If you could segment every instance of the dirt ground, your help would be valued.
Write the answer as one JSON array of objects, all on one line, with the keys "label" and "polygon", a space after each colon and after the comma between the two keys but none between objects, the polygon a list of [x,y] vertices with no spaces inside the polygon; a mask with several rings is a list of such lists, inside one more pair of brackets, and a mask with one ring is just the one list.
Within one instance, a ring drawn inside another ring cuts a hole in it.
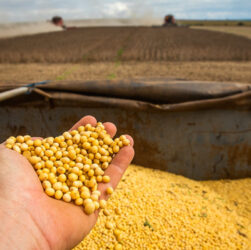
[{"label": "dirt ground", "polygon": [[127,62],[137,61],[142,62],[173,62],[204,61],[251,61],[251,42],[247,38],[226,33],[195,29],[191,29],[182,27],[178,28],[171,27],[167,28],[160,27],[156,28],[148,27],[97,27],[95,28],[81,28],[70,30],[63,32],[56,32],[5,39],[0,39],[0,63],[75,63],[98,62],[112,62],[116,61]]},{"label": "dirt ground", "polygon": [[0,64],[0,78],[2,83],[14,82],[18,81],[23,82],[29,82],[47,80],[95,80],[118,79],[142,78],[149,77],[163,77],[194,80],[236,82],[251,83],[251,62],[174,62],[170,63],[164,62],[130,62],[118,64],[110,62],[106,63],[102,63],[68,64]]},{"label": "dirt ground", "polygon": [[[236,82],[251,83],[251,43],[249,39],[251,32],[251,27],[215,26],[197,26],[196,29],[182,28],[173,29],[133,27],[83,28],[67,33],[62,32],[42,34],[0,40],[0,80],[5,83],[13,81],[28,82],[47,80],[98,80],[161,77],[194,80]],[[197,28],[210,30],[198,30]],[[212,32],[212,30],[221,32]]]}]

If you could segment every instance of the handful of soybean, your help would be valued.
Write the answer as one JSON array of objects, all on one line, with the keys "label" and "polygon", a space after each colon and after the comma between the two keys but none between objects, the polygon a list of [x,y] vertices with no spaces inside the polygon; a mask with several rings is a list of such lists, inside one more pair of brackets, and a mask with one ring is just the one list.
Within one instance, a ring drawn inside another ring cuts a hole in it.
[{"label": "handful of soybean", "polygon": [[[121,148],[130,144],[130,142],[125,136],[121,136],[113,140],[106,131],[102,123],[98,122],[94,128],[91,124],[87,124],[69,132],[65,132],[56,138],[50,137],[43,139],[37,139],[33,140],[29,135],[13,137],[8,138],[5,145],[8,149],[13,149],[27,158],[34,168],[41,182],[46,194],[56,199],[74,203],[79,206],[83,206],[86,214],[93,214],[97,209],[106,207],[106,201],[99,199],[101,194],[98,190],[98,183],[110,183],[110,177],[104,174],[111,161]],[[112,194],[113,190],[111,186],[106,189],[107,194]]]}]

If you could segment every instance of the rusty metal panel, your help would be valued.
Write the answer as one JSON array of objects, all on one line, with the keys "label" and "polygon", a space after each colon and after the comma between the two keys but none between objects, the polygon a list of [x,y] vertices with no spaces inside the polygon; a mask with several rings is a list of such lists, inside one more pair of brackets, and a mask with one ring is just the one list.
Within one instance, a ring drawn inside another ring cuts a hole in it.
[{"label": "rusty metal panel", "polygon": [[[134,136],[136,153],[134,163],[147,167],[159,169],[186,176],[190,178],[203,180],[210,179],[251,177],[251,84],[232,84],[192,82],[168,80],[163,80],[122,81],[116,82],[112,81],[102,82],[64,82],[45,85],[42,89],[32,88],[29,95],[16,97],[0,103],[0,141],[5,140],[9,135],[28,134],[35,136],[55,136],[68,129],[83,116],[90,114],[95,116],[100,121],[112,121],[117,125],[119,134],[129,134]],[[10,86],[0,85],[0,92],[9,89]]]},{"label": "rusty metal panel", "polygon": [[34,136],[54,136],[70,128],[72,124],[85,115],[90,114],[96,116],[98,120],[105,121],[111,121],[118,125],[118,134],[126,133],[132,135],[135,140],[135,149],[136,153],[134,163],[147,167],[160,169],[174,173],[179,174],[195,179],[209,179],[232,178],[251,177],[251,118],[250,111],[229,110],[221,109],[213,109],[198,111],[190,111],[168,112],[126,109],[125,108],[89,107],[82,106],[76,107],[51,105],[48,103],[40,106],[6,106],[0,109],[0,141],[4,140],[7,136],[30,133]]},{"label": "rusty metal panel", "polygon": [[[99,96],[114,97],[124,99],[137,100],[161,104],[175,104],[189,101],[202,100],[229,96],[251,90],[251,84],[218,82],[192,81],[182,80],[162,78],[156,79],[142,79],[120,80],[84,81],[79,80],[71,81],[56,81],[47,83],[39,87],[45,90],[71,93],[75,93],[93,96]],[[22,86],[27,83],[14,82],[8,83],[0,83],[0,92],[9,89]]]}]

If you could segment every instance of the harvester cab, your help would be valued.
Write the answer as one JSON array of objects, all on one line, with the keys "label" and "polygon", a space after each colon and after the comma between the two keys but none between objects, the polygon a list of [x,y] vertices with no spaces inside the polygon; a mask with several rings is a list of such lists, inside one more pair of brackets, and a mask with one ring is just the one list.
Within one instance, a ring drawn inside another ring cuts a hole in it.
[{"label": "harvester cab", "polygon": [[59,16],[54,16],[51,20],[51,21],[54,25],[64,28],[62,29],[67,29],[67,28],[64,24],[63,18]]},{"label": "harvester cab", "polygon": [[51,20],[51,23],[55,25],[60,27],[65,30],[75,29],[76,28],[75,26],[71,26],[71,27],[65,25],[62,17],[58,16],[54,16]]},{"label": "harvester cab", "polygon": [[164,25],[164,27],[173,26],[177,26],[176,20],[175,19],[173,15],[169,14],[165,16],[164,21],[163,27]]}]

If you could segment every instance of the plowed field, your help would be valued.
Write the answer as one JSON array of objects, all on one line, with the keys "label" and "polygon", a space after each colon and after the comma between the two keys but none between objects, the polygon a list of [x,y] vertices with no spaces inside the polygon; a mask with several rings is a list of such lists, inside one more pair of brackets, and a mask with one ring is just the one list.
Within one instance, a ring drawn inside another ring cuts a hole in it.
[{"label": "plowed field", "polygon": [[186,28],[163,28],[141,27],[109,27],[105,28],[80,28],[63,32],[58,32],[20,37],[0,40],[0,63],[31,63],[35,62],[40,63],[61,63],[70,62],[68,63],[111,61],[191,61],[247,61],[251,60],[251,43],[249,39],[229,34],[222,33],[204,30],[198,30]]}]

